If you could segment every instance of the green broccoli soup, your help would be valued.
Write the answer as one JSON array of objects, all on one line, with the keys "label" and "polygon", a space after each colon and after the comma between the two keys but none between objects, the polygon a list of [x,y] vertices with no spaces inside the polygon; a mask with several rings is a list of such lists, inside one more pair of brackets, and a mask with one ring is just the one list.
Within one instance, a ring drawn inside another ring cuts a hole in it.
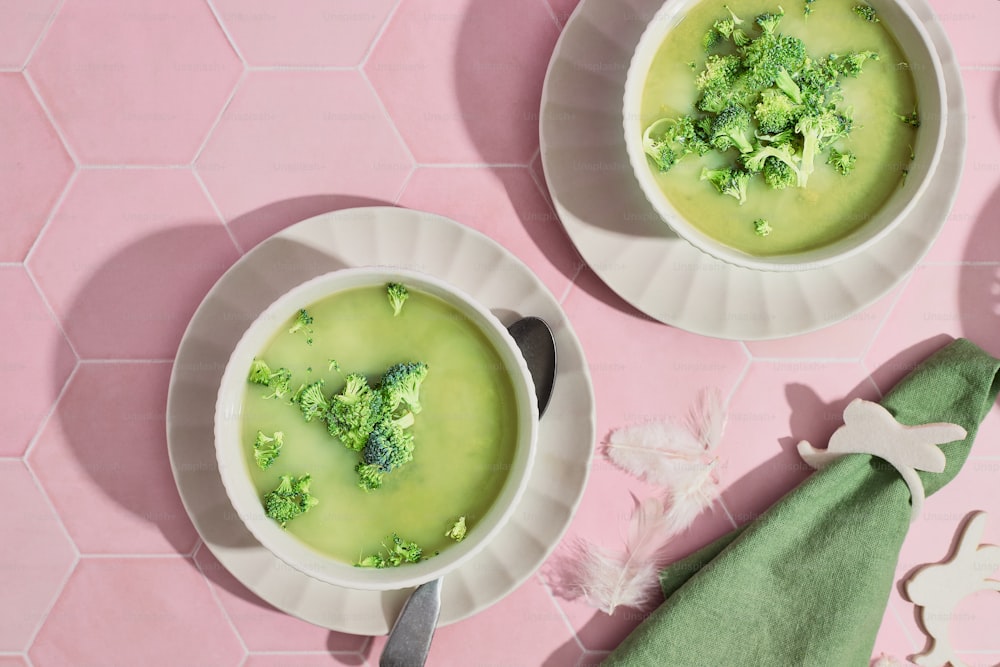
[{"label": "green broccoli soup", "polygon": [[502,489],[515,452],[518,414],[512,381],[497,351],[475,324],[442,299],[396,284],[347,290],[310,305],[282,326],[256,358],[249,372],[241,426],[247,467],[267,515],[316,551],[346,563],[383,567],[430,557],[472,532]]},{"label": "green broccoli soup", "polygon": [[763,256],[800,252],[820,247],[842,238],[870,219],[897,188],[905,187],[918,123],[914,82],[905,57],[886,26],[871,8],[854,0],[816,0],[810,3],[784,2],[784,12],[770,0],[714,0],[699,2],[668,34],[653,61],[643,89],[640,124],[647,161],[660,188],[682,216],[710,237],[750,255]]}]

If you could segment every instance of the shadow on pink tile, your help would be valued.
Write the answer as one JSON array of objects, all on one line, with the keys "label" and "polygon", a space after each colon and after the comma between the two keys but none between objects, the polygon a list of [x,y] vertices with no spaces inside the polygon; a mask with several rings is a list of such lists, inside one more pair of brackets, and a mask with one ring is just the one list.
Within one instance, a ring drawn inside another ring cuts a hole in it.
[{"label": "shadow on pink tile", "polygon": [[275,201],[238,216],[231,220],[227,224],[242,249],[246,251],[289,226],[306,219],[328,212],[358,207],[379,206],[394,206],[388,201],[361,196],[342,194],[317,194],[310,196],[302,196]]}]

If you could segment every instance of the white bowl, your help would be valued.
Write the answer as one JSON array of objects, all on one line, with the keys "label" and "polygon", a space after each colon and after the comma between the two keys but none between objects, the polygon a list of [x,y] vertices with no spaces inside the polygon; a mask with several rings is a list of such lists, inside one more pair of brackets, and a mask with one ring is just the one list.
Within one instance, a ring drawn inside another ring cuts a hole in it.
[{"label": "white bowl", "polygon": [[[440,577],[469,560],[495,536],[508,519],[526,487],[535,454],[538,417],[537,402],[529,371],[522,355],[507,330],[491,312],[460,290],[434,277],[416,272],[372,267],[340,270],[317,277],[293,288],[274,301],[249,327],[235,347],[222,377],[215,413],[215,446],[221,479],[235,511],[250,531],[263,546],[292,567],[321,581],[349,588],[372,590],[387,590],[411,587]],[[494,347],[511,377],[518,417],[515,452],[502,489],[490,508],[464,540],[421,562],[383,569],[361,568],[326,556],[312,549],[264,515],[261,498],[253,484],[244,450],[246,445],[241,435],[241,418],[251,360],[263,350],[273,334],[296,314],[298,310],[336,293],[359,287],[384,285],[389,282],[400,282],[412,289],[443,299],[474,323]]]},{"label": "white bowl", "polygon": [[726,245],[704,233],[685,219],[675,208],[657,184],[643,148],[640,109],[643,90],[650,66],[666,35],[679,24],[690,8],[699,3],[713,0],[668,0],[649,22],[636,47],[627,73],[623,102],[623,122],[626,148],[633,171],[646,198],[661,218],[681,237],[702,251],[731,264],[757,270],[782,271],[806,270],[828,265],[865,250],[889,233],[910,211],[930,182],[943,146],[946,115],[945,83],[940,59],[923,25],[905,0],[871,0],[871,4],[906,55],[915,84],[921,123],[914,148],[915,159],[910,166],[905,188],[898,188],[870,219],[850,234],[833,243],[807,251],[764,257],[750,255]]}]

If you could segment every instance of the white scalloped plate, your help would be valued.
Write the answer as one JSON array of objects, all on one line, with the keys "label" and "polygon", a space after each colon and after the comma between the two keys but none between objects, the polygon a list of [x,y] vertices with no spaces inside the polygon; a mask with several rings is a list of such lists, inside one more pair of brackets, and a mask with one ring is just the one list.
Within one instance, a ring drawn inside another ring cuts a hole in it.
[{"label": "white scalloped plate", "polygon": [[372,207],[327,213],[295,224],[256,246],[222,276],[196,311],[179,346],[171,379],[167,407],[167,435],[171,464],[183,503],[202,539],[219,561],[245,586],[275,607],[315,624],[337,631],[366,635],[387,634],[410,590],[379,592],[345,589],[315,580],[285,565],[255,540],[232,509],[217,470],[213,440],[214,405],[223,370],[237,341],[253,319],[280,294],[312,277],[341,268],[371,264],[422,271],[452,283],[492,310],[506,324],[527,314],[543,317],[553,329],[558,351],[558,379],[547,411],[539,425],[538,452],[527,490],[506,527],[478,556],[443,579],[440,626],[461,620],[500,600],[524,581],[540,566],[562,537],[583,494],[595,441],[595,406],[589,371],[580,344],[556,301],[530,269],[494,241],[471,229],[437,215],[398,208]]},{"label": "white scalloped plate", "polygon": [[647,22],[663,4],[663,0],[581,0],[560,36],[546,74],[540,113],[540,149],[546,180],[558,214],[575,245],[589,265],[618,295],[655,319],[692,332],[715,337],[743,340],[779,338],[808,332],[842,320],[886,294],[913,269],[937,237],[957,194],[965,153],[967,119],[960,73],[952,48],[926,0],[909,0],[930,35],[941,58],[946,82],[946,146],[932,183],[899,227],[865,253],[825,268],[798,272],[763,272],[732,266],[699,251],[671,231],[645,199],[629,166],[622,129],[622,96],[630,59]]}]

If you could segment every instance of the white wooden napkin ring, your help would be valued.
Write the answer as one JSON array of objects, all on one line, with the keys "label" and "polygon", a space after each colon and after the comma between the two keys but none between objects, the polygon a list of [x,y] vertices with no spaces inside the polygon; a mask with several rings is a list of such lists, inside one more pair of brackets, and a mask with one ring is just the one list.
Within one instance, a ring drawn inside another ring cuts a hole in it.
[{"label": "white wooden napkin ring", "polygon": [[946,465],[946,457],[937,445],[964,439],[967,431],[959,425],[946,423],[906,426],[898,423],[888,411],[879,404],[861,399],[855,399],[844,409],[844,424],[833,433],[826,449],[817,449],[805,440],[798,443],[798,452],[807,464],[816,469],[822,469],[840,457],[849,454],[868,454],[883,459],[897,470],[908,485],[911,495],[911,522],[920,515],[925,495],[923,487],[916,470],[941,473]]},{"label": "white wooden napkin ring", "polygon": [[949,664],[955,667],[967,667],[956,656],[949,638],[948,627],[957,606],[963,599],[974,593],[985,590],[1000,591],[1000,580],[987,578],[1000,568],[1000,546],[981,544],[987,519],[986,512],[971,513],[950,559],[941,563],[923,565],[904,582],[904,589],[908,598],[920,608],[920,620],[924,630],[931,642],[928,650],[909,659],[923,667],[938,667]]}]

